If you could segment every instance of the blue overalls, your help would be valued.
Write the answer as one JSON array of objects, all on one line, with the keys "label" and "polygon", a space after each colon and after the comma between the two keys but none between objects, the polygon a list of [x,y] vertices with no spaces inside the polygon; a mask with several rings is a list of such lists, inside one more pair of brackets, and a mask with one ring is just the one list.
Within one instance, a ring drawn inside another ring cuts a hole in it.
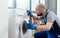
[{"label": "blue overalls", "polygon": [[[58,38],[58,34],[59,33],[55,32],[55,30],[51,28],[51,30],[50,31],[46,30],[47,31],[41,31],[37,32],[34,34],[34,38]],[[47,19],[45,17],[44,22],[47,23]],[[48,12],[46,15],[47,17]]]}]

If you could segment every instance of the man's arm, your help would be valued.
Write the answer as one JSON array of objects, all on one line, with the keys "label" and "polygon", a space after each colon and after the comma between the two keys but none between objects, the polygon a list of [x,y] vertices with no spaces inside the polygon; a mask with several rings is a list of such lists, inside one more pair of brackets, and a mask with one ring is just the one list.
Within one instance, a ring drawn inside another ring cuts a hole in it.
[{"label": "man's arm", "polygon": [[48,22],[46,25],[36,26],[31,22],[27,23],[27,28],[30,29],[34,30],[32,29],[37,30],[41,30],[45,31],[46,30],[50,30],[53,24],[53,22]]},{"label": "man's arm", "polygon": [[34,18],[38,20],[41,20],[45,17],[41,16],[31,16]]},{"label": "man's arm", "polygon": [[43,17],[38,16],[34,16],[31,11],[27,10],[27,15],[29,15],[29,16],[39,20]]},{"label": "man's arm", "polygon": [[49,22],[45,25],[37,26],[37,30],[50,30],[53,24],[53,22]]},{"label": "man's arm", "polygon": [[38,20],[39,20],[41,19],[37,16],[34,16],[32,17]]}]

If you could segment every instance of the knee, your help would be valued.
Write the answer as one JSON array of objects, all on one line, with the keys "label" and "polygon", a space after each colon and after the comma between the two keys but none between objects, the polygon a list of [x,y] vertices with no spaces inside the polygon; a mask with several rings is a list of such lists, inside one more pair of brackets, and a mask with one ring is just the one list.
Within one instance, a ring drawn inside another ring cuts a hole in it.
[{"label": "knee", "polygon": [[38,38],[39,36],[38,32],[37,34],[36,32],[34,35],[34,38]]},{"label": "knee", "polygon": [[47,34],[44,32],[38,32],[34,34],[34,38],[47,38]]},{"label": "knee", "polygon": [[36,32],[34,35],[34,38],[38,37],[37,36]]},{"label": "knee", "polygon": [[40,32],[38,32],[34,34],[34,38],[40,38],[41,36]]}]

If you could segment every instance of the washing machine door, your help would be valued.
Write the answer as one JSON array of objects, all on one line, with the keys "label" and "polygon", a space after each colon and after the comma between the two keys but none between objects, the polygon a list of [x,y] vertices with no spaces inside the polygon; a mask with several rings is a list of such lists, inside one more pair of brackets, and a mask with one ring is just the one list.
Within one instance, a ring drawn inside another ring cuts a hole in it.
[{"label": "washing machine door", "polygon": [[19,28],[19,38],[32,38],[32,30],[31,29],[27,29],[27,23],[29,22],[26,22],[30,19],[28,18],[24,18],[27,16],[23,16],[21,19],[23,20],[20,21]]},{"label": "washing machine door", "polygon": [[32,30],[31,29],[27,29],[27,23],[28,22],[24,21],[23,22],[19,29],[19,38],[32,38]]},{"label": "washing machine door", "polygon": [[24,35],[27,31],[27,23],[24,19],[22,26],[22,30]]}]

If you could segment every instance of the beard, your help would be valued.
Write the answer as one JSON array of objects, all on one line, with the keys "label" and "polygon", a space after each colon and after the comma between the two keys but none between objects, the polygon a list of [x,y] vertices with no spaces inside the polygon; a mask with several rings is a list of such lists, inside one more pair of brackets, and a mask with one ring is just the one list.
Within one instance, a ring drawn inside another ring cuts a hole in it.
[{"label": "beard", "polygon": [[42,14],[37,14],[37,16],[42,16],[44,14],[40,13]]}]

